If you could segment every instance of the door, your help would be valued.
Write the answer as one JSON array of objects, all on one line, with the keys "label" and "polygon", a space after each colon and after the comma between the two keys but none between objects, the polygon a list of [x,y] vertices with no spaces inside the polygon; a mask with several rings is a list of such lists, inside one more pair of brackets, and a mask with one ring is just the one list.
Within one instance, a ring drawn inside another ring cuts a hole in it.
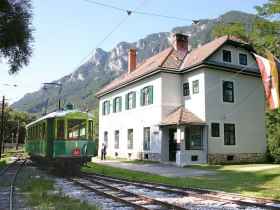
[{"label": "door", "polygon": [[177,129],[169,129],[169,161],[176,161],[176,151],[177,135]]}]

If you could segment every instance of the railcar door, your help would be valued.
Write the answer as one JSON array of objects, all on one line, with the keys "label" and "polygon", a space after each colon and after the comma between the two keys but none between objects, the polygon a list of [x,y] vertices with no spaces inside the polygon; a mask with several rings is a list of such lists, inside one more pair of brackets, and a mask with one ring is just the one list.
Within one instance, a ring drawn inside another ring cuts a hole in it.
[{"label": "railcar door", "polygon": [[53,155],[53,148],[54,132],[54,119],[52,118],[48,119],[47,120],[47,155],[48,157],[52,157]]}]

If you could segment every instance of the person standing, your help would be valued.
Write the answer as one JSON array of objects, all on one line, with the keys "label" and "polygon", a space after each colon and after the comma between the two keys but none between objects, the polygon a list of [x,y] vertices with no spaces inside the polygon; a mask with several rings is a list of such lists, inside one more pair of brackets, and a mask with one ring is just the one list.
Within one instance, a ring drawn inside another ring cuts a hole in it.
[{"label": "person standing", "polygon": [[103,142],[102,144],[101,155],[101,160],[106,160],[106,146]]}]

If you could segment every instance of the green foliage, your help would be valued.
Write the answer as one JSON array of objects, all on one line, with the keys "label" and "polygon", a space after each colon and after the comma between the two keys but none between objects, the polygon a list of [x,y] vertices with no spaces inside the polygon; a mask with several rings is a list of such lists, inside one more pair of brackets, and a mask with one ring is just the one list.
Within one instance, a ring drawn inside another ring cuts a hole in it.
[{"label": "green foliage", "polygon": [[[17,111],[12,108],[9,104],[5,104],[4,115],[4,142],[12,142],[12,138],[14,143],[15,142],[18,128],[19,126],[19,143],[24,143],[25,135],[25,126],[36,119],[36,115],[31,114],[26,112]],[[2,115],[2,113],[0,113],[0,118]],[[1,129],[1,125],[0,123],[0,127]]]},{"label": "green foliage", "polygon": [[13,74],[19,71],[22,67],[27,65],[32,54],[31,42],[32,44],[33,38],[32,34],[33,30],[31,21],[32,17],[31,5],[30,0],[12,1],[6,0],[2,0],[0,3],[0,60],[2,56],[7,59],[10,66],[9,73]]},{"label": "green foliage", "polygon": [[93,153],[96,157],[98,153],[99,141],[99,110],[97,107],[94,111],[93,109],[93,133],[94,149],[94,153]]},{"label": "green foliage", "polygon": [[85,201],[81,202],[78,202],[68,197],[64,197],[61,188],[59,188],[59,190],[58,194],[50,194],[49,191],[54,189],[53,184],[54,186],[54,180],[52,179],[36,178],[35,176],[27,175],[22,178],[20,187],[22,191],[26,191],[31,192],[31,196],[30,196],[28,201],[28,205],[32,207],[36,207],[36,209],[62,209],[68,210],[76,209],[95,210],[99,209],[95,206],[90,205],[86,202]]}]

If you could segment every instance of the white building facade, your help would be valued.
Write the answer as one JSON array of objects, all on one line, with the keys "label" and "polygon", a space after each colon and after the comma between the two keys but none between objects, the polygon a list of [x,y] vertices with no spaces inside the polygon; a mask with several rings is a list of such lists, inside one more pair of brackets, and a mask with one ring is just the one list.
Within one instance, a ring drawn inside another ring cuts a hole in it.
[{"label": "white building facade", "polygon": [[136,55],[134,50],[129,51],[129,69],[127,74],[115,80],[96,94],[100,101],[99,132],[99,146],[104,142],[107,146],[107,156],[115,158],[123,158],[140,159],[164,162],[173,162],[178,165],[216,163],[265,162],[266,146],[265,123],[265,101],[262,81],[257,64],[251,54],[253,48],[242,41],[230,36],[224,36],[190,52],[188,50],[188,37],[177,33],[174,37],[174,46],[148,59],[136,68]]}]

